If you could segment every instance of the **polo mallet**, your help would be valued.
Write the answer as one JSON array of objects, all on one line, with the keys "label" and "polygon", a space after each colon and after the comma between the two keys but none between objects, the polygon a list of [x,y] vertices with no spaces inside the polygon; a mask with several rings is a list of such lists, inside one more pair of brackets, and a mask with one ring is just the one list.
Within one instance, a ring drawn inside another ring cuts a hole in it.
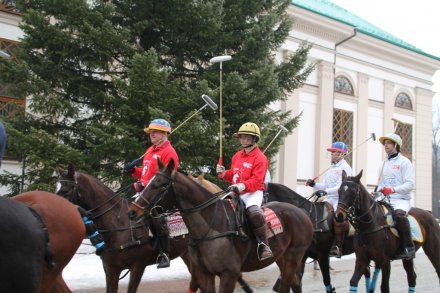
[{"label": "polo mallet", "polygon": [[7,53],[2,50],[0,50],[0,57],[7,59],[9,59],[11,56]]},{"label": "polo mallet", "polygon": [[[375,133],[371,133],[371,136],[365,140],[361,143],[356,146],[350,151],[345,154],[345,156],[349,155],[350,154],[359,147],[371,139],[374,141],[376,141],[376,137]],[[331,168],[331,164],[330,166],[320,173],[320,174],[311,180],[315,181],[327,171]]]},{"label": "polo mallet", "polygon": [[399,124],[403,124],[405,123],[395,118],[391,118],[391,120],[395,123],[394,128],[394,133],[395,133]]},{"label": "polo mallet", "polygon": [[[219,108],[218,107],[216,103],[212,101],[212,99],[208,96],[204,94],[200,97],[205,101],[205,104],[194,113],[185,120],[175,128],[171,131],[170,135],[176,131],[179,128],[193,117],[198,113],[208,106],[215,111]],[[138,160],[144,157],[145,153],[137,159]]]},{"label": "polo mallet", "polygon": [[274,137],[266,147],[263,152],[263,153],[267,153],[266,152],[269,148],[274,142],[281,133],[283,130],[286,133],[288,133],[288,129],[283,126],[284,125],[279,125],[280,129],[279,130]]},{"label": "polo mallet", "polygon": [[217,104],[214,103],[210,97],[204,94],[200,97],[205,101],[205,105],[204,105],[196,111],[179,125],[175,128],[172,130],[170,134],[174,133],[177,129],[178,129],[184,124],[201,111],[208,106],[215,111],[219,108],[218,107]]},{"label": "polo mallet", "polygon": [[232,57],[228,55],[224,55],[222,56],[217,56],[210,59],[211,64],[212,63],[220,63],[220,67],[219,65],[220,71],[219,73],[220,77],[220,108],[219,115],[220,125],[219,136],[220,142],[219,159],[218,163],[219,165],[223,165],[222,149],[222,123],[223,125],[222,118],[222,64],[223,62],[231,60]]}]

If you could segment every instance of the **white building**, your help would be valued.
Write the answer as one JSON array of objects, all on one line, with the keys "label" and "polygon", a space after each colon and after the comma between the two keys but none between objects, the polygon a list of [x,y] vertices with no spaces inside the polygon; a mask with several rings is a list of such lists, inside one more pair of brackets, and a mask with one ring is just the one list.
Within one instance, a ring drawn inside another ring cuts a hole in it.
[{"label": "white building", "polygon": [[349,159],[355,174],[363,169],[363,181],[371,190],[377,183],[381,163],[385,155],[382,145],[377,141],[370,139],[373,132],[377,138],[394,130],[403,137],[402,153],[411,159],[415,167],[415,177],[416,181],[414,205],[421,208],[431,209],[432,163],[431,139],[432,135],[432,77],[436,70],[440,69],[440,58],[423,52],[415,47],[393,36],[342,8],[325,0],[294,0],[288,11],[295,21],[289,37],[279,53],[279,59],[296,50],[301,41],[307,41],[313,44],[309,57],[311,62],[316,62],[316,68],[303,87],[290,95],[288,100],[279,106],[284,110],[291,110],[295,114],[302,114],[300,125],[286,140],[283,148],[277,157],[277,172],[273,176],[275,181],[285,184],[303,195],[312,194],[312,189],[304,185],[306,179],[313,178],[326,170],[330,164],[330,158],[326,149],[334,141],[344,141],[352,152]]},{"label": "white building", "polygon": [[[272,176],[274,181],[282,183],[304,195],[310,194],[312,190],[304,186],[305,180],[316,176],[328,168],[330,160],[326,150],[332,141],[339,140],[346,142],[352,151],[349,159],[355,173],[364,170],[363,181],[370,188],[376,185],[381,162],[384,156],[383,149],[379,142],[369,139],[374,132],[377,138],[394,130],[396,121],[401,121],[397,126],[397,132],[402,136],[404,143],[403,151],[414,163],[416,176],[415,205],[422,208],[431,209],[432,168],[431,139],[432,77],[435,71],[440,69],[440,58],[425,53],[413,46],[389,34],[340,7],[325,0],[294,0],[288,11],[295,21],[289,37],[278,54],[280,60],[295,50],[302,41],[310,41],[313,45],[310,54],[310,61],[317,64],[316,69],[310,76],[304,86],[290,95],[288,100],[279,104],[282,110],[291,110],[295,114],[303,113],[299,127],[286,140],[284,146],[276,158],[276,172]],[[1,1],[0,6],[0,49],[8,53],[10,48],[16,46],[22,34],[18,27],[20,17],[8,3],[12,1]],[[7,115],[7,108],[16,101],[8,97],[0,86],[0,115]],[[3,163],[3,168],[17,173],[21,171],[21,162],[6,159]]]}]

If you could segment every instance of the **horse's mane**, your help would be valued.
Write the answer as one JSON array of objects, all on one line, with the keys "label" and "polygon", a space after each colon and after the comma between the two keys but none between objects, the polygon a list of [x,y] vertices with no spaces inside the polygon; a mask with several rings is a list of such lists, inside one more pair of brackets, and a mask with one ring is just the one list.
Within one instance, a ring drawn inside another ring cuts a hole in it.
[{"label": "horse's mane", "polygon": [[211,192],[203,186],[195,181],[185,174],[178,171],[174,171],[172,172],[176,172],[177,175],[183,179],[183,181],[188,182],[193,186],[194,186],[199,190],[206,196],[211,196],[214,194]]},{"label": "horse's mane", "polygon": [[98,186],[99,186],[99,188],[104,190],[104,191],[109,193],[114,194],[115,192],[95,177],[89,174],[82,172],[75,172],[77,177],[85,177],[86,179],[87,180],[92,182]]},{"label": "horse's mane", "polygon": [[287,202],[296,205],[301,205],[305,204],[309,205],[313,203],[308,200],[288,187],[284,185],[276,183],[270,183],[268,184],[269,192],[269,196],[275,195],[275,193],[271,194],[270,190],[274,188],[282,191],[282,198],[279,196],[277,196],[276,200],[284,202]]}]

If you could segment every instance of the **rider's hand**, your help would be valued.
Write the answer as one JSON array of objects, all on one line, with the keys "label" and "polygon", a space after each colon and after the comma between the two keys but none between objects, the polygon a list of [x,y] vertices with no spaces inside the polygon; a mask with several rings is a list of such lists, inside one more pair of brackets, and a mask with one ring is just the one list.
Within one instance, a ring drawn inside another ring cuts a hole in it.
[{"label": "rider's hand", "polygon": [[140,182],[135,182],[133,185],[133,186],[136,191],[137,192],[141,192],[144,188],[143,184]]},{"label": "rider's hand", "polygon": [[217,164],[216,169],[217,174],[219,178],[223,178],[225,176],[226,170],[225,172],[225,167],[222,165]]},{"label": "rider's hand", "polygon": [[309,179],[307,180],[305,185],[307,186],[314,187],[316,183],[313,179]]},{"label": "rider's hand", "polygon": [[382,192],[385,196],[389,196],[391,194],[395,192],[395,190],[391,187],[386,187],[384,188],[383,188]]},{"label": "rider's hand", "polygon": [[142,161],[142,158],[139,158],[125,165],[123,169],[126,172],[133,173],[135,170],[136,165]]},{"label": "rider's hand", "polygon": [[246,187],[243,183],[237,183],[239,184],[234,184],[228,187],[228,191],[232,191],[233,192],[237,195],[238,195],[247,188]]}]

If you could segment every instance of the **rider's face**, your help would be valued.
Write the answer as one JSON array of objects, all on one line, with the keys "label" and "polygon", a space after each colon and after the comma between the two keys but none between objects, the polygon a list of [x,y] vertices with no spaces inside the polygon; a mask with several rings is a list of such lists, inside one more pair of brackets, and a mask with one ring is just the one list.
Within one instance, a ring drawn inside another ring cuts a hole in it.
[{"label": "rider's face", "polygon": [[338,151],[332,151],[330,152],[331,154],[331,159],[332,163],[336,163],[343,159],[344,155],[344,154]]},{"label": "rider's face", "polygon": [[384,149],[387,154],[392,154],[395,150],[395,145],[396,147],[395,143],[389,140],[385,140],[384,143]]},{"label": "rider's face", "polygon": [[167,136],[167,133],[162,131],[154,130],[150,130],[149,134],[151,142],[155,145],[158,146],[164,142]]},{"label": "rider's face", "polygon": [[254,137],[252,135],[242,134],[241,134],[239,138],[240,140],[240,144],[241,142],[242,147],[248,146],[252,144],[254,140]]}]

